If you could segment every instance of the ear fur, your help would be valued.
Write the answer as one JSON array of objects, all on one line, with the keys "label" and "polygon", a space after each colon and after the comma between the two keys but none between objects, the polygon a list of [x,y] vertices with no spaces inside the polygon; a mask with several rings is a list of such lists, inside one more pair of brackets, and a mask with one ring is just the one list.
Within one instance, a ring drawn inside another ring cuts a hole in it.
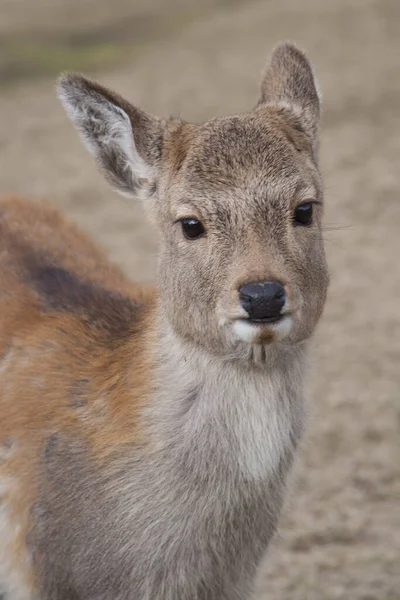
[{"label": "ear fur", "polygon": [[285,108],[292,112],[297,118],[304,131],[311,137],[314,149],[317,144],[318,128],[320,109],[320,96],[311,65],[305,54],[292,44],[285,43],[278,46],[273,52],[261,83],[261,93],[259,105],[270,104]]},{"label": "ear fur", "polygon": [[69,117],[78,131],[85,145],[94,157],[101,170],[111,185],[124,195],[144,198],[154,191],[161,154],[164,126],[162,121],[135,107],[113,92],[77,74],[71,74],[61,78],[58,84],[58,95]]}]

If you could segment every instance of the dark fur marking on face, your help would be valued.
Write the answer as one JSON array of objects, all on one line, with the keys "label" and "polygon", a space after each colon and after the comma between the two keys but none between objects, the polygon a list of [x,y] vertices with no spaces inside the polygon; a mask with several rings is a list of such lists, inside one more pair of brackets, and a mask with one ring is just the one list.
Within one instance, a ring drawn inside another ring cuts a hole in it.
[{"label": "dark fur marking on face", "polygon": [[87,281],[81,280],[64,268],[50,265],[35,265],[27,269],[28,281],[39,295],[45,309],[72,313],[91,325],[96,327],[111,336],[123,337],[132,333],[132,328],[138,318],[140,307],[129,298]]},{"label": "dark fur marking on face", "polygon": [[255,343],[264,345],[265,344],[270,344],[274,342],[276,338],[276,336],[274,332],[269,330],[262,330],[258,335],[255,341]]}]

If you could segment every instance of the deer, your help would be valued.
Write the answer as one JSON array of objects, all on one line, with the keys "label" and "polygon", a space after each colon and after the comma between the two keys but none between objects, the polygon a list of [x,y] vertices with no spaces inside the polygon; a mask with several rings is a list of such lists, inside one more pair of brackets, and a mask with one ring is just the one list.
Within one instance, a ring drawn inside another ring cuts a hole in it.
[{"label": "deer", "polygon": [[303,52],[288,42],[274,49],[262,79],[259,101],[251,111],[196,124],[175,118],[163,119],[151,116],[108,89],[78,74],[66,74],[58,82],[58,93],[66,112],[107,180],[120,193],[140,200],[160,242],[157,285],[135,285],[92,241],[53,206],[14,196],[2,197],[0,205],[0,592],[5,600],[246,600],[253,592],[256,575],[278,523],[288,487],[288,477],[305,425],[305,381],[309,344],[323,311],[329,279],[323,244],[323,184],[318,165],[319,93],[311,64]]}]

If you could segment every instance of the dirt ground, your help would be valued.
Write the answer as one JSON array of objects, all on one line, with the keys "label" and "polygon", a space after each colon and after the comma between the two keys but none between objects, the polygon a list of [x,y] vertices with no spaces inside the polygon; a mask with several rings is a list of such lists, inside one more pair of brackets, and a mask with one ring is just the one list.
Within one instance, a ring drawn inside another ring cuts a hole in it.
[{"label": "dirt ground", "polygon": [[144,221],[140,207],[113,194],[101,178],[59,106],[54,91],[55,75],[62,69],[84,70],[146,108],[163,116],[173,114],[197,121],[214,115],[246,110],[255,103],[260,73],[267,54],[277,41],[291,39],[307,50],[315,65],[323,93],[322,165],[326,183],[326,244],[332,277],[329,301],[315,342],[310,379],[310,421],[282,523],[259,578],[257,600],[400,600],[400,243],[399,167],[400,163],[400,0],[125,0],[0,0],[0,189],[52,199],[109,249],[110,254],[135,280],[150,281],[154,276],[156,242],[152,230]]}]

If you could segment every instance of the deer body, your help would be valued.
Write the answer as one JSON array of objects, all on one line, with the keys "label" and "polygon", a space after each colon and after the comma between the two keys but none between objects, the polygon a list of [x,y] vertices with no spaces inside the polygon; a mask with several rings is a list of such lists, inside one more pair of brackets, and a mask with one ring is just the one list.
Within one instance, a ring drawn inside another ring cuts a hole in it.
[{"label": "deer body", "polygon": [[[53,210],[12,198],[0,202],[0,554],[0,590],[7,600],[241,600],[250,597],[255,571],[274,532],[284,496],[285,481],[303,425],[303,374],[307,342],[322,311],[328,281],[317,215],[307,231],[292,233],[292,210],[309,211],[304,200],[321,196],[315,160],[315,89],[309,65],[299,50],[287,45],[277,49],[264,81],[261,106],[254,114],[218,120],[202,127],[156,120],[101,87],[79,77],[62,81],[61,94],[72,118],[109,179],[121,191],[142,197],[152,220],[163,230],[158,289],[133,286],[85,236]],[[297,99],[298,83],[308,77],[306,101]],[[282,183],[284,193],[276,193],[277,181]],[[246,193],[253,198],[246,206]]]}]

